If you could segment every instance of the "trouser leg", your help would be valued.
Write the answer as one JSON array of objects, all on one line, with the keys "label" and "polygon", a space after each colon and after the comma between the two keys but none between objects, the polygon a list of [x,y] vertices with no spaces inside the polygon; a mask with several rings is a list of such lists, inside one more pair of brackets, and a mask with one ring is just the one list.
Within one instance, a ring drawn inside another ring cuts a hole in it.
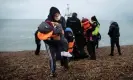
[{"label": "trouser leg", "polygon": [[94,58],[93,57],[93,51],[92,42],[90,41],[88,41],[87,45],[87,49],[90,56],[90,59]]},{"label": "trouser leg", "polygon": [[116,43],[117,49],[120,56],[121,54],[120,46],[119,42],[119,38],[117,38]]},{"label": "trouser leg", "polygon": [[81,35],[76,35],[75,37],[76,45],[79,51],[80,51],[80,55],[83,57],[87,56],[86,55],[85,50],[84,52],[84,47],[85,41],[83,36]]},{"label": "trouser leg", "polygon": [[36,49],[35,54],[38,55],[39,55],[41,45],[41,41],[42,40],[38,39],[37,34],[38,31],[35,32],[35,37]]},{"label": "trouser leg", "polygon": [[96,45],[94,41],[92,43],[92,59],[95,60],[96,60],[96,56],[95,49],[95,45]]},{"label": "trouser leg", "polygon": [[66,57],[61,56],[61,52],[64,51],[66,51],[67,53],[68,49],[68,44],[67,40],[63,40],[65,41],[61,41],[61,45],[60,43],[59,47],[61,59],[60,61],[62,66],[64,66],[64,68],[68,69],[68,58]]},{"label": "trouser leg", "polygon": [[96,48],[99,48],[99,41],[97,39],[96,44]]},{"label": "trouser leg", "polygon": [[56,67],[56,55],[55,48],[50,46],[49,48],[50,50],[50,54],[49,52],[50,58],[50,68],[52,73],[55,73]]},{"label": "trouser leg", "polygon": [[109,55],[113,56],[114,54],[114,50],[115,42],[112,38],[111,40],[111,54]]},{"label": "trouser leg", "polygon": [[66,57],[60,57],[62,58],[61,61],[62,67],[63,65],[65,69],[68,69],[69,68],[68,63],[68,58]]},{"label": "trouser leg", "polygon": [[87,55],[90,55],[91,58],[91,54],[89,53],[91,53],[89,49],[90,49],[90,42],[87,42],[87,50],[89,54]]},{"label": "trouser leg", "polygon": [[63,46],[58,46],[60,45],[56,46],[57,47],[56,52],[56,59],[59,60],[60,60],[61,67],[62,66],[64,66],[64,60],[62,56],[61,58],[61,50],[62,52],[61,47]]}]

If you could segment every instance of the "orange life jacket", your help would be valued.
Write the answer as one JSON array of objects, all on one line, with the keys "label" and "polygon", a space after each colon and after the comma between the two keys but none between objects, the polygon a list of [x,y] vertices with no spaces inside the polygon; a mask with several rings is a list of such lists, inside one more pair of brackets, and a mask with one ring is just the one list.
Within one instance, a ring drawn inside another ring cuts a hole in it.
[{"label": "orange life jacket", "polygon": [[72,53],[73,52],[74,42],[73,40],[73,42],[69,42],[68,45],[68,52]]},{"label": "orange life jacket", "polygon": [[37,37],[41,40],[46,40],[52,36],[53,32],[52,30],[51,32],[50,32],[46,34],[39,32],[37,33]]},{"label": "orange life jacket", "polygon": [[[41,40],[47,40],[49,38],[55,38],[60,36],[56,35],[53,35],[53,31],[50,32],[46,34],[39,32],[37,33],[37,37]],[[64,34],[64,31],[62,29],[62,34]]]},{"label": "orange life jacket", "polygon": [[83,25],[84,31],[87,31],[90,27],[91,29],[91,25],[89,21],[84,21],[86,22],[82,23]]}]

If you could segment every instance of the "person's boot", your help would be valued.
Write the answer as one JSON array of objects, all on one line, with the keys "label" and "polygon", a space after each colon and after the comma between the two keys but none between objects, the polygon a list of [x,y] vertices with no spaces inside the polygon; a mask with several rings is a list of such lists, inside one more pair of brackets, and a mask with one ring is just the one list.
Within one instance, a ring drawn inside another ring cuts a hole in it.
[{"label": "person's boot", "polygon": [[119,53],[119,55],[122,55],[122,53]]},{"label": "person's boot", "polygon": [[58,75],[55,73],[50,73],[50,77],[56,77]]},{"label": "person's boot", "polygon": [[39,55],[40,51],[40,49],[41,45],[39,43],[36,48],[35,55]]},{"label": "person's boot", "polygon": [[36,50],[35,53],[35,55],[39,55],[40,51],[41,50]]},{"label": "person's boot", "polygon": [[70,62],[68,61],[67,57],[62,57],[61,61],[61,65],[65,70],[69,69],[68,63]]},{"label": "person's boot", "polygon": [[89,54],[87,59],[90,60],[91,60],[91,56]]},{"label": "person's boot", "polygon": [[115,55],[111,53],[109,56],[113,56]]},{"label": "person's boot", "polygon": [[120,48],[118,51],[119,55],[122,55],[121,50],[120,52]]},{"label": "person's boot", "polygon": [[97,60],[93,58],[91,59],[89,60]]},{"label": "person's boot", "polygon": [[89,54],[88,56],[86,53],[85,58],[89,58]]},{"label": "person's boot", "polygon": [[62,66],[64,66],[64,61],[65,60],[61,59],[60,64]]},{"label": "person's boot", "polygon": [[89,58],[87,59],[89,60],[96,60],[96,58],[91,57]]},{"label": "person's boot", "polygon": [[67,70],[69,69],[68,62],[68,60],[65,60],[64,65],[64,69]]},{"label": "person's boot", "polygon": [[96,60],[96,56],[94,55],[92,56],[91,56],[90,60]]}]

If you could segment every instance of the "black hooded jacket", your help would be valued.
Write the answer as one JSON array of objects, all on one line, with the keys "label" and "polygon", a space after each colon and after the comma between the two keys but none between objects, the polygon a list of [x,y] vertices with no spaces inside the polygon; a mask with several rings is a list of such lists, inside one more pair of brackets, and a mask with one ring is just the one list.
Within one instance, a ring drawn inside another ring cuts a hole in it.
[{"label": "black hooded jacket", "polygon": [[111,38],[116,38],[120,37],[119,26],[117,22],[113,22],[110,26],[108,34],[110,37]]},{"label": "black hooded jacket", "polygon": [[67,24],[66,23],[67,27],[70,27],[73,31],[74,35],[79,34],[83,34],[83,29],[82,29],[80,20],[75,16],[73,16],[69,18],[68,17]]}]

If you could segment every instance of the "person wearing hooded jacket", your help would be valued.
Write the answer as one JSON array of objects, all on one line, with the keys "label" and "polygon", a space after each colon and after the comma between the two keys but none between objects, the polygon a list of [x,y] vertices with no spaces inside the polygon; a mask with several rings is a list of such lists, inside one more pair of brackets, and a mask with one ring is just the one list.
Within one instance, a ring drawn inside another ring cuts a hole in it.
[{"label": "person wearing hooded jacket", "polygon": [[[61,18],[60,11],[55,7],[51,7],[50,10],[48,17],[46,20],[48,23],[48,21],[52,22],[55,26],[59,26],[55,28],[54,27],[53,34],[58,36],[55,38],[50,38],[50,40],[44,40],[45,43],[49,46],[50,52],[50,62],[51,76],[55,77],[56,76],[55,72],[56,68],[56,59],[60,60],[61,62],[61,66],[64,66],[65,69],[68,69],[68,62],[67,57],[62,57],[61,54],[62,51],[66,51],[67,53],[68,49],[68,43],[64,36],[64,32],[62,26],[66,25],[64,24],[66,23],[62,23],[60,20]],[[35,53],[37,55],[39,54],[40,50],[41,43],[40,42],[41,40],[37,37],[38,29],[35,33],[35,40],[37,47]]]},{"label": "person wearing hooded jacket", "polygon": [[111,52],[110,56],[114,56],[114,48],[115,44],[116,44],[118,51],[119,55],[121,55],[121,53],[119,41],[120,34],[119,30],[119,26],[117,22],[112,22],[109,28],[109,30],[108,34],[110,38],[111,44]]},{"label": "person wearing hooded jacket", "polygon": [[96,60],[95,45],[96,47],[97,36],[99,32],[99,23],[96,18],[97,17],[93,16],[91,18],[92,24],[91,22],[91,26],[86,32],[86,34],[87,38],[86,36],[87,40],[87,49],[89,53],[91,61],[92,60]]},{"label": "person wearing hooded jacket", "polygon": [[72,16],[73,17],[68,18],[67,21],[66,26],[69,26],[72,30],[74,34],[75,38],[75,42],[77,47],[79,51],[77,52],[80,52],[80,56],[81,58],[85,58],[88,57],[84,50],[85,40],[84,36],[83,35],[83,28],[81,27],[81,23],[79,19],[77,17],[77,13],[73,13]]}]

